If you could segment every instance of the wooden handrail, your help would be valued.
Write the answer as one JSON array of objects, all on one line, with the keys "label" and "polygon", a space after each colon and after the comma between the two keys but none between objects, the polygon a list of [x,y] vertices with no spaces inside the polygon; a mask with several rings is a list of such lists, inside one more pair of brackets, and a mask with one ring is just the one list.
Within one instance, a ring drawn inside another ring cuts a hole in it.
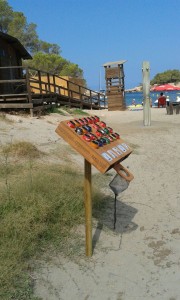
[{"label": "wooden handrail", "polygon": [[[48,93],[57,94],[64,96],[66,96],[66,92],[69,99],[78,99],[81,103],[81,107],[84,101],[86,101],[90,104],[92,109],[92,104],[96,101],[99,106],[100,102],[105,105],[105,97],[103,93],[97,92],[92,90],[88,88],[73,82],[73,81],[66,79],[58,75],[53,74],[49,72],[42,71],[35,68],[19,66],[8,66],[6,67],[0,67],[0,69],[22,69],[22,74],[25,78],[10,79],[4,80],[0,80],[0,84],[7,83],[24,83],[28,92],[29,96],[29,101],[32,102],[32,89],[39,91],[40,94]],[[66,83],[66,87],[62,85],[56,83],[56,78],[61,80]],[[37,72],[37,78],[32,75],[32,71]],[[48,80],[44,82],[44,77]],[[33,83],[37,85],[38,86],[34,86]],[[52,82],[51,80],[52,77]]]}]

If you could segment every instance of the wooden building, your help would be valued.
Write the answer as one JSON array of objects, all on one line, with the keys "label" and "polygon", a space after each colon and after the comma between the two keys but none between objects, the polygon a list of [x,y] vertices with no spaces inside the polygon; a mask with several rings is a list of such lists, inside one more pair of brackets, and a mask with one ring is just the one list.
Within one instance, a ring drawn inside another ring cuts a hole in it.
[{"label": "wooden building", "polygon": [[90,90],[84,85],[84,81],[78,78],[63,77],[33,68],[22,66],[22,59],[33,59],[27,51],[17,39],[7,34],[0,32],[0,110],[29,110],[32,117],[34,112],[41,111],[46,109],[65,105],[71,107],[91,109],[100,109],[105,107],[105,98],[103,94]]},{"label": "wooden building", "polygon": [[[0,72],[0,94],[7,94],[14,93],[17,87],[19,81],[13,82],[13,80],[23,79],[22,69],[21,68],[17,68],[17,66],[22,66],[22,59],[32,59],[32,57],[31,56],[19,41],[18,39],[7,34],[0,32],[0,67],[2,68]],[[2,81],[7,81],[5,80],[9,80],[9,82],[4,82]],[[12,67],[16,66],[16,68]]]},{"label": "wooden building", "polygon": [[126,61],[127,60],[122,60],[120,61],[110,62],[106,63],[103,65],[105,69],[106,90],[106,94],[108,103],[108,110],[111,111],[115,111],[119,110],[121,111],[126,109],[126,106],[124,94],[125,87],[124,82],[124,76],[125,78],[123,65]]}]

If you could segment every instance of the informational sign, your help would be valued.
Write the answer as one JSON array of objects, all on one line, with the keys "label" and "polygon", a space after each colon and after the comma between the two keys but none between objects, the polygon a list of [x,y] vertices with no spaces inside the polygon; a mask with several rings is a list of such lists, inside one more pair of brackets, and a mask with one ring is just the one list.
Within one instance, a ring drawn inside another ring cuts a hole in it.
[{"label": "informational sign", "polygon": [[121,139],[121,135],[115,131],[104,122],[100,120],[98,116],[91,116],[77,119],[73,119],[60,122],[60,123],[56,129],[56,133],[60,136],[74,148],[78,152],[90,163],[95,167],[102,173],[104,173],[113,167],[118,163],[122,161],[128,157],[132,151],[130,147],[126,142]]}]

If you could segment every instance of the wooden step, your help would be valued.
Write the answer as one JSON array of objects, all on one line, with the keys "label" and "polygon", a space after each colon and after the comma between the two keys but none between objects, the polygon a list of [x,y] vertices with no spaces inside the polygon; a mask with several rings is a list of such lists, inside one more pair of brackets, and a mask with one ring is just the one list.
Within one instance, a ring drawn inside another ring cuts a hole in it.
[{"label": "wooden step", "polygon": [[13,97],[22,96],[26,96],[29,94],[27,93],[19,94],[15,93],[17,94],[2,94],[1,93],[0,98],[3,97]]},{"label": "wooden step", "polygon": [[10,103],[6,104],[8,103],[4,104],[6,103],[1,104],[0,102],[0,109],[3,108],[15,108],[13,109],[20,108],[33,108],[33,104],[31,103],[20,103],[22,104],[18,103]]}]

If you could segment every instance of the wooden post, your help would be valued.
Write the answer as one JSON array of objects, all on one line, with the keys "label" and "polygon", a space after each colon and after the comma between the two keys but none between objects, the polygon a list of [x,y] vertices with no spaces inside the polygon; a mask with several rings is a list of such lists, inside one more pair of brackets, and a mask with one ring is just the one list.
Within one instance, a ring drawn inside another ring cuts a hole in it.
[{"label": "wooden post", "polygon": [[56,90],[56,86],[55,75],[53,75],[53,79],[54,93],[58,92]]},{"label": "wooden post", "polygon": [[90,97],[91,107],[91,111],[92,109],[92,93],[90,89]]},{"label": "wooden post", "polygon": [[[71,93],[70,88],[69,81],[66,81],[67,87],[68,96],[69,104],[69,108],[71,108]],[[65,89],[64,91],[64,96],[65,94]]]},{"label": "wooden post", "polygon": [[150,100],[150,81],[149,77],[150,73],[150,67],[149,62],[145,61],[144,60],[142,69],[143,75],[143,116],[144,126],[150,126],[151,124],[151,112],[150,105],[151,107]]},{"label": "wooden post", "polygon": [[92,206],[91,187],[91,165],[85,158],[84,160],[84,170],[85,174],[84,183],[84,193],[85,211],[85,217],[86,231],[85,229],[86,235],[86,256],[92,256]]},{"label": "wooden post", "polygon": [[81,86],[79,86],[79,90],[80,104],[80,109],[83,109],[83,100],[81,90]]},{"label": "wooden post", "polygon": [[[28,102],[32,104],[32,107],[33,107],[32,99],[31,90],[30,83],[29,68],[25,68],[26,70],[26,82],[27,86],[28,98]],[[30,108],[30,114],[32,118],[33,116],[33,109],[34,108]]]},{"label": "wooden post", "polygon": [[40,94],[42,94],[42,82],[41,77],[41,73],[38,69],[38,76],[39,86]]},{"label": "wooden post", "polygon": [[47,73],[47,77],[48,87],[48,92],[51,93],[51,86],[50,79],[50,75],[51,74]]}]

